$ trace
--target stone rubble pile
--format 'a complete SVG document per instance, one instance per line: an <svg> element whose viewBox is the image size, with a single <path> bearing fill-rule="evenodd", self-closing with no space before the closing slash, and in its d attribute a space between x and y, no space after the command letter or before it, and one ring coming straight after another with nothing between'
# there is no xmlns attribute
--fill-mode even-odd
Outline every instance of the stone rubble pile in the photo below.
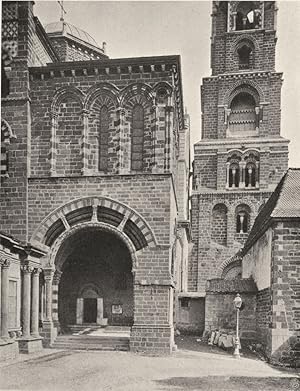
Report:
<svg viewBox="0 0 300 391"><path fill-rule="evenodd" d="M215 345L226 350L234 347L235 341L235 336L233 331L231 332L226 332L221 330L209 331L208 330L204 332L203 336L203 340L207 340L208 344L211 345Z"/></svg>

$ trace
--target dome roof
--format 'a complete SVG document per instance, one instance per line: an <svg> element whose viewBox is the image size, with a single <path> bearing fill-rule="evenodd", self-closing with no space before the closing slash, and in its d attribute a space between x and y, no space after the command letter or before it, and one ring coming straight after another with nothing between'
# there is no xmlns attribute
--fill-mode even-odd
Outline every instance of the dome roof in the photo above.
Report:
<svg viewBox="0 0 300 391"><path fill-rule="evenodd" d="M99 49L99 46L92 36L86 32L71 24L64 21L57 21L59 22L54 22L49 24L45 26L45 30L48 35L49 33L49 36L65 36L75 40L78 41L78 40L82 42L93 46Z"/></svg>

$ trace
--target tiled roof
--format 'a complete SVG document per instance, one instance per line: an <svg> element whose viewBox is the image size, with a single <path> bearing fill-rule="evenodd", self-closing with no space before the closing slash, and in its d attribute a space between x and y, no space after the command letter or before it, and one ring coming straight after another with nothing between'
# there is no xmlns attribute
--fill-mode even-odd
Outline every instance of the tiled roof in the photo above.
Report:
<svg viewBox="0 0 300 391"><path fill-rule="evenodd" d="M257 288L255 283L252 278L248 279L236 279L228 280L220 278L219 279L215 279L209 280L207 282L206 288L206 292L217 293L247 293L256 292Z"/></svg>
<svg viewBox="0 0 300 391"><path fill-rule="evenodd" d="M285 174L272 194L256 218L256 219L241 254L245 254L254 242L259 238L266 228L274 218L278 219L295 218L300 218L300 169L290 168Z"/></svg>
<svg viewBox="0 0 300 391"><path fill-rule="evenodd" d="M65 35L71 37L73 37L81 41L89 44L99 49L99 46L95 40L91 35L75 26L71 24L64 21L60 21L52 23L46 25L45 29L48 35L49 34L54 34Z"/></svg>
<svg viewBox="0 0 300 391"><path fill-rule="evenodd" d="M275 207L272 212L271 217L278 218L284 218L289 217L291 218L300 217L300 169L289 169L285 175L283 185L278 199Z"/></svg>

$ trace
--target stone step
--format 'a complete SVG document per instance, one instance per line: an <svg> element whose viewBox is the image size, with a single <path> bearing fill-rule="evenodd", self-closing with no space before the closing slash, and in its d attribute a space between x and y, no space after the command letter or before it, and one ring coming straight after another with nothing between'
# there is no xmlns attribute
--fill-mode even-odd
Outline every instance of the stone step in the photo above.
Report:
<svg viewBox="0 0 300 391"><path fill-rule="evenodd" d="M95 350L116 351L114 350L129 351L129 337L123 337L102 336L82 335L59 335L56 339L52 345L51 348L70 350Z"/></svg>
<svg viewBox="0 0 300 391"><path fill-rule="evenodd" d="M51 348L55 349L72 350L83 350L104 351L128 351L129 349L129 344L123 345L109 345L111 346L97 345L77 344L58 343L54 342L51 347Z"/></svg>
<svg viewBox="0 0 300 391"><path fill-rule="evenodd" d="M80 342L89 344L98 343L113 343L118 342L125 343L129 341L129 338L125 337L118 337L102 336L98 337L90 336L61 336L57 337L56 341L67 342L71 342L69 343L76 342Z"/></svg>

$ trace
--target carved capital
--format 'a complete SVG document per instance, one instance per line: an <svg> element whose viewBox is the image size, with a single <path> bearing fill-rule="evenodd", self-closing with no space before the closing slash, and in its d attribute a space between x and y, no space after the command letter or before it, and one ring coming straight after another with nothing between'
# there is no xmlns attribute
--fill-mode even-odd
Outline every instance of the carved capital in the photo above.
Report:
<svg viewBox="0 0 300 391"><path fill-rule="evenodd" d="M4 269L8 269L10 267L11 261L8 259L2 259L1 264L2 268Z"/></svg>
<svg viewBox="0 0 300 391"><path fill-rule="evenodd" d="M22 265L21 267L21 271L22 270L24 274L29 274L33 272L34 268L32 266L28 265Z"/></svg>
<svg viewBox="0 0 300 391"><path fill-rule="evenodd" d="M54 270L51 268L47 268L43 270L44 273L44 277L46 281L52 281L54 273Z"/></svg>
<svg viewBox="0 0 300 391"><path fill-rule="evenodd" d="M42 271L42 269L40 268L34 268L33 272L33 276L34 276L38 277L39 275Z"/></svg>
<svg viewBox="0 0 300 391"><path fill-rule="evenodd" d="M53 285L58 285L62 274L62 272L58 270L55 270L53 277L53 282L52 280Z"/></svg>

